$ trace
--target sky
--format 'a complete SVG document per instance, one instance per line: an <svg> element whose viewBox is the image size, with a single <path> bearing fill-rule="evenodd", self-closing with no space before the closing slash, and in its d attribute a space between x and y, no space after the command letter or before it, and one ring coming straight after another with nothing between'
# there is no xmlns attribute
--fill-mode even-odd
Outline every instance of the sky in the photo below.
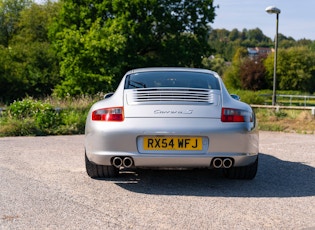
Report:
<svg viewBox="0 0 315 230"><path fill-rule="evenodd" d="M272 39L275 37L276 29L276 14L269 14L264 10L269 6L274 6L281 10L279 17L279 28L278 32L287 37L291 37L297 40L306 38L305 39L315 40L315 0L236 0L214 0L214 6L220 5L215 11L216 15L213 23L209 25L214 29L226 29L230 31L235 28L239 30L239 31L259 28L264 34Z"/></svg>

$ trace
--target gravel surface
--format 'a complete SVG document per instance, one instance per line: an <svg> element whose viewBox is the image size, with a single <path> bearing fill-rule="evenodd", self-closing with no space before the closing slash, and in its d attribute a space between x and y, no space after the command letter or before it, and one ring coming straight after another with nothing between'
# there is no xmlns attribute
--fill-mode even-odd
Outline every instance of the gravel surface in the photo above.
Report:
<svg viewBox="0 0 315 230"><path fill-rule="evenodd" d="M315 135L307 135L283 133L260 132L260 163L258 173L255 179L251 181L231 180L225 179L220 171L201 170L167 171L140 170L136 172L124 172L117 179L95 180L90 178L85 174L84 157L84 136L20 137L10 137L0 138L0 229L311 229L315 229Z"/></svg>

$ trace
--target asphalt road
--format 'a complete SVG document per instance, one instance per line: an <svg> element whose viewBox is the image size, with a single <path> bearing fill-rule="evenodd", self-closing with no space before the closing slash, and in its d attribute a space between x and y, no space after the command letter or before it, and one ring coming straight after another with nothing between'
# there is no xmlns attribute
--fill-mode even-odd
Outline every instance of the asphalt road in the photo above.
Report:
<svg viewBox="0 0 315 230"><path fill-rule="evenodd" d="M153 171L141 170L135 173L123 172L118 179L95 180L88 177L85 172L83 147L84 136L22 137L12 137L0 138L0 229L315 229L315 135L291 134L260 132L260 163L258 173L255 179L251 181L229 180L224 178L220 171L199 170L179 171Z"/></svg>

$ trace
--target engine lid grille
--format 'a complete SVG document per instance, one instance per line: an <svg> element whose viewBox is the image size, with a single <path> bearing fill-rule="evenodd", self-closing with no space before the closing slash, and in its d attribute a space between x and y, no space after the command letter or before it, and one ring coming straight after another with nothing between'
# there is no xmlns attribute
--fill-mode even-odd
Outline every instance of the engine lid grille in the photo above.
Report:
<svg viewBox="0 0 315 230"><path fill-rule="evenodd" d="M132 105L133 104L169 104L173 103L180 104L217 104L219 92L219 90L200 89L184 88L142 88L140 89L132 89L126 90L127 100L128 104Z"/></svg>

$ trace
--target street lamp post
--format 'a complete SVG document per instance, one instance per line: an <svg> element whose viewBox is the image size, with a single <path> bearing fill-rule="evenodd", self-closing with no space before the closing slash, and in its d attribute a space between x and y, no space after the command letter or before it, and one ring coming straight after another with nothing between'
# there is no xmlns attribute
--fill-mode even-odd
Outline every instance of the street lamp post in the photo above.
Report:
<svg viewBox="0 0 315 230"><path fill-rule="evenodd" d="M274 64L273 82L273 91L272 104L273 106L276 105L276 77L277 63L277 59L278 41L278 27L279 15L281 11L281 10L277 8L274 6L270 6L266 8L265 11L270 14L276 14L276 28L275 43L275 47Z"/></svg>

